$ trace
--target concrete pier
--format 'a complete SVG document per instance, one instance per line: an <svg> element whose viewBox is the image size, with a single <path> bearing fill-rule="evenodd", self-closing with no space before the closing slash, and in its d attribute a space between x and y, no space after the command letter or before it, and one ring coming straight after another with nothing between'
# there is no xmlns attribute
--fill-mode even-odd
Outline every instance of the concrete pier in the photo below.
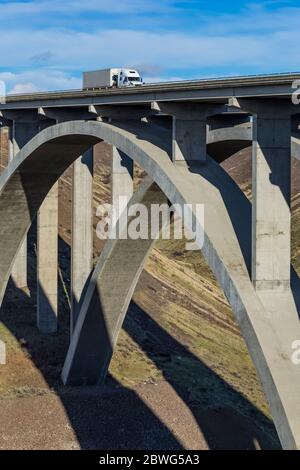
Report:
<svg viewBox="0 0 300 470"><path fill-rule="evenodd" d="M133 160L123 153L119 151L116 147L112 146L112 155L111 178L111 202L117 214L121 213L125 207L124 206L125 200L129 201L132 196L133 192Z"/></svg>
<svg viewBox="0 0 300 470"><path fill-rule="evenodd" d="M93 257L93 215L92 211L93 191L93 147L73 163L72 188L72 236L71 259L71 319L70 323L71 335L74 330L81 303L80 302L84 289L91 273Z"/></svg>
<svg viewBox="0 0 300 470"><path fill-rule="evenodd" d="M19 151L38 131L38 127L35 123L28 121L21 122L19 121L12 121L9 130L9 140L8 144L9 156L9 162L16 156ZM11 276L15 285L19 288L23 288L27 287L27 236L26 236L20 248L12 270Z"/></svg>
<svg viewBox="0 0 300 470"><path fill-rule="evenodd" d="M198 120L179 119L173 115L172 151L173 157L173 161L202 162L206 161L207 148L206 150L207 134L207 128L206 119Z"/></svg>
<svg viewBox="0 0 300 470"><path fill-rule="evenodd" d="M291 184L291 117L274 117L274 115L265 115L253 117L253 147L252 172L253 176L252 189L253 194L252 233L252 281L257 289L284 290L290 288L290 266L291 232L290 198Z"/></svg>
<svg viewBox="0 0 300 470"><path fill-rule="evenodd" d="M44 333L54 333L57 329L58 301L57 297L58 281L58 181L45 199L38 213L37 234L37 287L37 324L40 331ZM42 131L54 123L46 120L39 123L39 130Z"/></svg>
<svg viewBox="0 0 300 470"><path fill-rule="evenodd" d="M5 365L6 363L6 345L1 339L0 341L0 365Z"/></svg>
<svg viewBox="0 0 300 470"><path fill-rule="evenodd" d="M58 183L55 183L42 204L38 214L37 223L37 292L37 324L40 331L44 333L53 333L57 331L57 288L58 266L58 240L57 236L58 230Z"/></svg>

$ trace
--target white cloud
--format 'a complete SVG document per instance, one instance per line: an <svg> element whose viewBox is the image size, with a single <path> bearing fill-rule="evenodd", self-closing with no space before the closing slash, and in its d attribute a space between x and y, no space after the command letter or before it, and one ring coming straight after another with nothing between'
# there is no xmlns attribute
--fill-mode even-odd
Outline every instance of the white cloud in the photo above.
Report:
<svg viewBox="0 0 300 470"><path fill-rule="evenodd" d="M10 92L12 94L31 93L38 91L38 89L36 85L32 83L28 82L30 83L18 83L14 86Z"/></svg>
<svg viewBox="0 0 300 470"><path fill-rule="evenodd" d="M285 31L272 33L262 37L254 35L212 36L171 33L158 34L144 31L116 30L99 31L92 34L77 32L66 32L53 30L45 31L23 31L7 31L0 44L0 52L2 59L2 67L13 67L17 64L23 67L28 67L32 65L31 57L44 54L49 51L49 66L58 67L66 70L125 65L149 62L163 68L202 67L221 66L235 64L256 66L261 64L278 62L289 65L299 63L299 52L297 46L298 30Z"/></svg>
<svg viewBox="0 0 300 470"><path fill-rule="evenodd" d="M37 91L52 90L77 89L81 89L81 79L57 70L50 70L41 68L34 70L29 70L18 73L10 73L8 72L0 73L0 80L2 80L6 83L6 87L9 93L22 93L24 92L29 93Z"/></svg>

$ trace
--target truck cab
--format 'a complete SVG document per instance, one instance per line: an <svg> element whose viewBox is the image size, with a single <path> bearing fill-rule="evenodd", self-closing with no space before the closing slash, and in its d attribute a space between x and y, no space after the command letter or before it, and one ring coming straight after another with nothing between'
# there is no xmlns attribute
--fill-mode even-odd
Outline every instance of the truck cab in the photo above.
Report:
<svg viewBox="0 0 300 470"><path fill-rule="evenodd" d="M120 69L119 73L113 76L113 80L116 85L114 86L122 87L139 86L143 84L142 78L136 70L130 69Z"/></svg>

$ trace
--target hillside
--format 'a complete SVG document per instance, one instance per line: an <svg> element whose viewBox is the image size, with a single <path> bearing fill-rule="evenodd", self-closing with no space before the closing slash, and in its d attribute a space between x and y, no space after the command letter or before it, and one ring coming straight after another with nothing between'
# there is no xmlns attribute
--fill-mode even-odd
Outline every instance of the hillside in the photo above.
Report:
<svg viewBox="0 0 300 470"><path fill-rule="evenodd" d="M68 343L68 310L70 219L70 169L60 180L59 234L60 238L60 329L57 335L46 337L38 334L35 327L35 229L31 230L29 239L30 253L30 288L28 292L19 291L10 283L1 313L0 335L8 344L8 364L0 369L0 405L5 427L0 428L0 448L98 448L125 448L275 448L279 446L268 408L252 363L230 308L215 279L200 253L185 252L184 241L158 241L137 286L129 311L110 369L110 375L103 391L72 389L61 387L59 375ZM108 155L106 143L98 144L95 162L94 206L110 199ZM251 197L251 157L248 148L228 160L224 166L249 197ZM299 164L293 161L293 259L298 269L297 257L299 248L297 236L300 230L299 209ZM1 162L5 165L7 149L4 138L2 139ZM32 418L35 426L25 437L25 427ZM95 239L95 260L102 247L99 240ZM136 167L136 181L140 179L142 171Z"/></svg>

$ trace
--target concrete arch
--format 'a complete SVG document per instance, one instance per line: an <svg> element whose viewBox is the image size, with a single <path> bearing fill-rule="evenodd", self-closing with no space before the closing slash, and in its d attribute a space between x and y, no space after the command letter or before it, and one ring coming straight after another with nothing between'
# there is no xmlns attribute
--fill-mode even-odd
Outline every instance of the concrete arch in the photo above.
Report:
<svg viewBox="0 0 300 470"><path fill-rule="evenodd" d="M150 124L109 124L101 122L87 122L77 121L57 125L43 131L25 146L0 178L0 247L2 255L0 263L1 292L3 296L15 254L34 216L47 193L59 176L79 155L101 139L113 144L140 164L173 204L205 203L205 243L202 251L209 265L212 269L232 307L263 384L280 439L285 448L300 448L300 379L297 367L291 362L291 344L300 337L299 321L292 293L288 292L273 299L266 299L265 305L258 296L251 283L248 270L250 258L250 224L244 224L241 214L250 222L249 209L246 199L241 197L240 190L218 164L208 157L206 165L189 167L184 163L174 165L170 160L169 134L164 132L153 134ZM93 352L86 348L86 364L93 359ZM285 314L279 315L278 306L281 302ZM194 211L194 222L199 228L200 223Z"/></svg>
<svg viewBox="0 0 300 470"><path fill-rule="evenodd" d="M108 240L105 245L90 279L82 304L62 373L63 382L68 385L96 385L103 384L116 343L135 288L155 241L150 235L149 239L133 240L121 237L115 240ZM132 198L128 206L141 203L150 209L152 204L160 204L168 202L167 198L151 178L147 176ZM121 232L125 233L126 227ZM151 228L149 225L149 236ZM117 226L119 231L119 222Z"/></svg>
<svg viewBox="0 0 300 470"><path fill-rule="evenodd" d="M252 145L252 128L248 126L237 126L235 127L226 127L210 130L208 134L208 138L207 142L208 146L208 153L219 162L221 162L231 156L235 153ZM300 136L299 132L293 130L291 141L291 156L300 161Z"/></svg>
<svg viewBox="0 0 300 470"><path fill-rule="evenodd" d="M210 155L220 163L239 151L252 145L252 128L248 126L235 126L233 127L223 127L216 129L211 129L208 133L207 146L207 150Z"/></svg>

